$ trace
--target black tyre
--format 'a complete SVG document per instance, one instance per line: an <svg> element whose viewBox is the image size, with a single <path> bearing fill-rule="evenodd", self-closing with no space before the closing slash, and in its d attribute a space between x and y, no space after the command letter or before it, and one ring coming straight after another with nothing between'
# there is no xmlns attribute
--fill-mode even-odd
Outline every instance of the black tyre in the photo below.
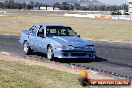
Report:
<svg viewBox="0 0 132 88"><path fill-rule="evenodd" d="M33 51L30 47L27 41L25 41L23 45L23 49L25 54L28 55L32 53Z"/></svg>
<svg viewBox="0 0 132 88"><path fill-rule="evenodd" d="M86 87L84 86L90 85L90 80L87 78L81 78L79 81L81 86L83 86Z"/></svg>
<svg viewBox="0 0 132 88"><path fill-rule="evenodd" d="M54 59L54 55L53 50L51 45L50 44L47 48L47 59L49 60L53 60Z"/></svg>

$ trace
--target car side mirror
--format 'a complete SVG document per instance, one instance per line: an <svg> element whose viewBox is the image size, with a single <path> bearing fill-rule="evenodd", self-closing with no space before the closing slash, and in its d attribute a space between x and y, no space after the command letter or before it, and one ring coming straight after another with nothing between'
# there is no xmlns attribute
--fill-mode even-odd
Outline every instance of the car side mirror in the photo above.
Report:
<svg viewBox="0 0 132 88"><path fill-rule="evenodd" d="M46 36L42 35L39 37L46 38L44 37Z"/></svg>
<svg viewBox="0 0 132 88"><path fill-rule="evenodd" d="M45 38L45 36L42 36L42 38Z"/></svg>
<svg viewBox="0 0 132 88"><path fill-rule="evenodd" d="M45 38L43 35L39 35L38 37Z"/></svg>
<svg viewBox="0 0 132 88"><path fill-rule="evenodd" d="M80 38L80 35L78 35L76 36Z"/></svg>

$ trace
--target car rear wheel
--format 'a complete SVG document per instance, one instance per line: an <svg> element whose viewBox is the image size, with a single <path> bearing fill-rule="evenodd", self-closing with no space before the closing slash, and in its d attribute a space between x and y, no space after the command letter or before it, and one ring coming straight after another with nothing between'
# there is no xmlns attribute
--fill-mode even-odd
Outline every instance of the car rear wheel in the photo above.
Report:
<svg viewBox="0 0 132 88"><path fill-rule="evenodd" d="M47 51L47 59L52 60L53 60L54 56L52 46L48 46Z"/></svg>
<svg viewBox="0 0 132 88"><path fill-rule="evenodd" d="M23 49L25 54L28 55L32 53L33 52L29 45L27 41L25 41L23 45Z"/></svg>

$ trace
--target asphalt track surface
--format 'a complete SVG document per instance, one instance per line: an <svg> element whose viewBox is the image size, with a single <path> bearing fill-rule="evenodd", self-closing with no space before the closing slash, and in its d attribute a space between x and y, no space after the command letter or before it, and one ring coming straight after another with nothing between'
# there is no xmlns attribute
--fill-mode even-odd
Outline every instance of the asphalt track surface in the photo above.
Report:
<svg viewBox="0 0 132 88"><path fill-rule="evenodd" d="M94 68L100 70L106 71L114 73L118 73L118 74L126 76L131 78L132 76L132 44L128 43L116 43L104 42L96 41L95 44L97 52L96 54L98 58L96 59L72 59L56 60L59 61L61 63L69 64L82 65L87 67ZM0 35L0 52L7 52L12 53L23 56L26 56L23 51L23 47L19 44L18 39L19 41L19 37L15 36L10 36ZM29 55L33 57L38 57L38 60L41 56L43 60L46 60L45 55L38 53L34 53L33 55Z"/></svg>

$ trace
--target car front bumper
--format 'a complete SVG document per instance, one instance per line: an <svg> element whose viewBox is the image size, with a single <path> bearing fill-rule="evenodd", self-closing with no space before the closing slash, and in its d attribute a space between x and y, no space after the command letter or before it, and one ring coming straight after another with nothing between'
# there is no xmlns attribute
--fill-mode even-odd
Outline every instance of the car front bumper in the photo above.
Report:
<svg viewBox="0 0 132 88"><path fill-rule="evenodd" d="M94 50L88 50L90 51L86 50L58 50L54 52L54 57L61 58L96 58L96 54L95 56L96 51Z"/></svg>

